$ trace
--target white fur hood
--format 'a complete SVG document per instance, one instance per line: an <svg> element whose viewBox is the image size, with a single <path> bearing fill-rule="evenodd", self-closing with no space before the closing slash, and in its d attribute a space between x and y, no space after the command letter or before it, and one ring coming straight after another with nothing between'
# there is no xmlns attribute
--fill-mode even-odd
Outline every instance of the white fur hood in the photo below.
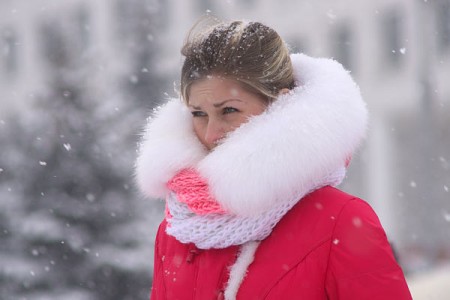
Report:
<svg viewBox="0 0 450 300"><path fill-rule="evenodd" d="M312 58L302 54L293 54L291 57L298 87L289 93L281 96L262 114L254 117L226 137L225 141L216 147L212 152L208 152L194 134L190 112L179 99L173 99L155 111L154 115L149 118L142 141L136 165L136 175L139 188L149 198L165 198L169 192L165 184L181 169L191 167L196 168L207 181L213 197L227 210L237 215L246 216L258 214L309 189L326 176L344 166L347 159L351 156L365 136L367 124L367 111L357 86L349 74L339 63L330 59Z"/></svg>

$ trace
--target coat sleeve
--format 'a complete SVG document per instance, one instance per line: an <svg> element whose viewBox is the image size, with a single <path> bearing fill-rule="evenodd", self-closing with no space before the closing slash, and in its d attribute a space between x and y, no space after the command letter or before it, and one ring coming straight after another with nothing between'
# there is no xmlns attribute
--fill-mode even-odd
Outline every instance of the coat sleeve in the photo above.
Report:
<svg viewBox="0 0 450 300"><path fill-rule="evenodd" d="M356 299L381 300L394 300L412 299L403 273L396 261L385 233L378 218L372 208L365 202L359 199L351 199L344 207L337 218L330 246L330 253L326 278L326 291L330 300Z"/></svg>
<svg viewBox="0 0 450 300"><path fill-rule="evenodd" d="M166 299L163 278L163 266L162 262L163 258L160 253L161 253L161 249L162 239L164 238L166 223L165 219L159 226L155 240L154 257L153 279L150 300Z"/></svg>

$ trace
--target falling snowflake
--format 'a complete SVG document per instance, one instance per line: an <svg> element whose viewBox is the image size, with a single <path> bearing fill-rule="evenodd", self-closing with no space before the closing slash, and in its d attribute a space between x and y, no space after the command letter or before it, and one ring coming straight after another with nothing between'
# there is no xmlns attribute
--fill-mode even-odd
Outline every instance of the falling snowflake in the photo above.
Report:
<svg viewBox="0 0 450 300"><path fill-rule="evenodd" d="M358 217L354 217L352 220L352 222L354 226L359 228L360 227L362 226L362 222L360 218Z"/></svg>
<svg viewBox="0 0 450 300"><path fill-rule="evenodd" d="M135 75L133 75L129 77L129 81L133 84L137 84L139 80L139 78Z"/></svg>
<svg viewBox="0 0 450 300"><path fill-rule="evenodd" d="M86 199L90 202L93 202L95 199L95 195L91 194L93 193L89 193L86 195Z"/></svg>
<svg viewBox="0 0 450 300"><path fill-rule="evenodd" d="M338 17L337 16L332 10L328 10L326 14L329 19L334 20Z"/></svg>
<svg viewBox="0 0 450 300"><path fill-rule="evenodd" d="M45 166L48 164L44 161L39 161L39 163L41 166Z"/></svg>
<svg viewBox="0 0 450 300"><path fill-rule="evenodd" d="M448 222L450 222L450 213L446 211L443 212L444 219Z"/></svg>

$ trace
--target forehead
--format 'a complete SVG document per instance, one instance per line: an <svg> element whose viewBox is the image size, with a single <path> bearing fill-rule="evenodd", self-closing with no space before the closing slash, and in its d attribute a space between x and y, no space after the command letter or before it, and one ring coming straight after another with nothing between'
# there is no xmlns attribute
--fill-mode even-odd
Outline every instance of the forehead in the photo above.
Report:
<svg viewBox="0 0 450 300"><path fill-rule="evenodd" d="M201 98L206 97L224 97L244 95L245 91L242 87L237 81L230 79L222 77L216 76L209 76L205 78L197 81L192 84L190 89L189 98L192 100L199 97Z"/></svg>

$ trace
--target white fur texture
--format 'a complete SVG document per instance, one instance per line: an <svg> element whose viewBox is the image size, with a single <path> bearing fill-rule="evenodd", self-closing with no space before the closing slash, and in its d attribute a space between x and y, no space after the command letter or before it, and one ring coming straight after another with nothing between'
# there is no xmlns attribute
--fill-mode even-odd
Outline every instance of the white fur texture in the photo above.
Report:
<svg viewBox="0 0 450 300"><path fill-rule="evenodd" d="M190 114L179 100L173 100L166 104L148 124L137 162L137 177L140 188L149 197L166 197L167 191L165 184L181 168L195 166L203 177L207 179L212 195L227 210L234 214L244 216L255 216L315 185L320 180L345 165L345 161L351 156L365 135L367 123L367 111L357 86L347 71L338 62L328 59L312 58L302 54L291 55L298 87L289 93L279 97L263 114L253 117L247 122L228 135L225 141L208 154L193 132Z"/></svg>
<svg viewBox="0 0 450 300"><path fill-rule="evenodd" d="M151 198L166 198L167 192L166 184L180 169L188 167L194 167L207 153L206 149L199 141L194 133L191 119L192 117L189 111L181 101L177 99L172 99L166 105L155 110L155 114L149 118L141 143L138 157L136 163L136 177L138 185L142 192L147 196Z"/></svg>
<svg viewBox="0 0 450 300"><path fill-rule="evenodd" d="M241 246L240 252L235 263L231 266L230 270L230 274L225 290L224 295L226 300L235 300L240 286L242 282L246 275L249 265L253 262L255 253L260 243L261 242L252 241L254 242L249 242Z"/></svg>

